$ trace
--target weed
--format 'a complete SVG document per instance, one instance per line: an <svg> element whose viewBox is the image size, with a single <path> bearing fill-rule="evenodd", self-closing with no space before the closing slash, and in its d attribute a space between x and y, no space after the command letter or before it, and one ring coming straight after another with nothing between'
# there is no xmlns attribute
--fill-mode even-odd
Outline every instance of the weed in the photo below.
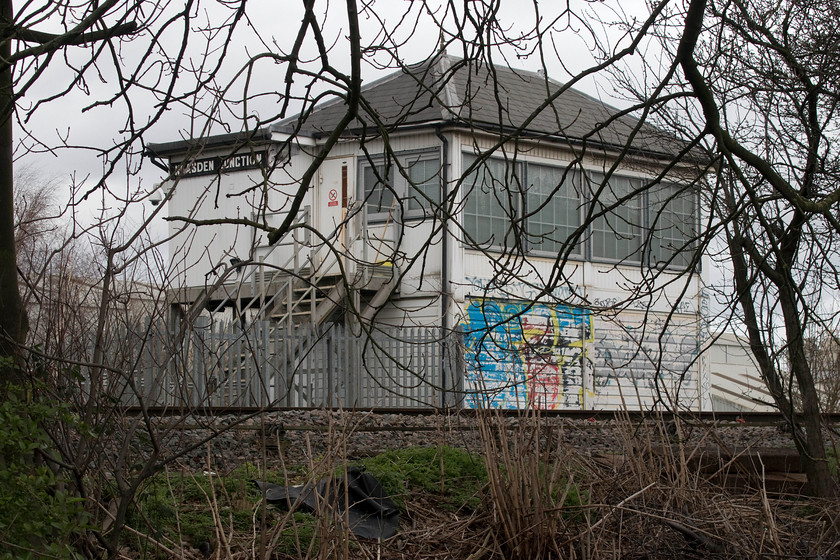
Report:
<svg viewBox="0 0 840 560"><path fill-rule="evenodd" d="M363 460L362 464L368 472L379 480L386 495L390 496L399 507L404 510L406 493L417 491L444 495L444 505L456 509L465 508L474 509L478 506L480 488L487 482L487 476L483 459L458 448L444 446L440 447L412 447L387 452Z"/></svg>
<svg viewBox="0 0 840 560"><path fill-rule="evenodd" d="M72 426L73 420L66 406L42 400L18 388L6 386L7 394L0 404L0 514L0 559L49 557L56 558L71 558L76 556L70 544L75 534L83 527L87 519L80 499L67 490L73 485L51 469L46 458L52 456L52 442L43 426L57 422Z"/></svg>
<svg viewBox="0 0 840 560"><path fill-rule="evenodd" d="M280 532L276 544L276 552L303 557L303 553L311 546L317 549L318 541L316 527L317 529L317 519L311 514L298 512L293 514Z"/></svg>
<svg viewBox="0 0 840 560"><path fill-rule="evenodd" d="M835 479L838 478L838 455L837 448L833 445L827 447L826 452L827 460L828 464L828 468L831 474Z"/></svg>
<svg viewBox="0 0 840 560"><path fill-rule="evenodd" d="M175 542L182 541L193 546L214 540L217 529L213 513L214 507L218 510L219 516L226 530L233 529L235 533L246 534L253 532L254 504L259 502L261 495L250 482L252 478L264 475L251 465L243 465L225 476L218 476L210 474L167 473L151 478L137 496L137 507L129 517L129 524L150 534L167 538ZM274 473L268 473L274 479L283 478ZM216 500L215 507L211 501L214 495Z"/></svg>

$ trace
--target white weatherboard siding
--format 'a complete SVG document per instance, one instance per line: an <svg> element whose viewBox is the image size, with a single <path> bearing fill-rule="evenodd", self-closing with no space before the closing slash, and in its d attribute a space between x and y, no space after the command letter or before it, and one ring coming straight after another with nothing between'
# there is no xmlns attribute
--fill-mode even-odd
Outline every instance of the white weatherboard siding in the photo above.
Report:
<svg viewBox="0 0 840 560"><path fill-rule="evenodd" d="M647 312L623 311L618 314L601 314L587 307L566 305L548 300L534 302L526 298L498 297L499 293L490 291L480 295L468 296L463 303L462 326L466 335L466 390L475 393L467 398L467 406L496 406L507 408L534 406L545 408L643 408L659 403L699 409L703 377L708 375L698 357L702 332L697 315L688 313L669 316L667 312Z"/></svg>
<svg viewBox="0 0 840 560"><path fill-rule="evenodd" d="M731 333L712 336L712 341L706 352L710 366L711 395L713 410L722 412L737 411L771 411L773 400L760 376L746 341Z"/></svg>
<svg viewBox="0 0 840 560"><path fill-rule="evenodd" d="M702 210L692 189L680 190L691 169L678 163L651 191L630 197L586 230L570 260L557 270L556 254L591 208L601 209L657 176L675 149L659 132L623 116L594 139L588 134L613 111L596 100L570 90L545 109L544 87L560 87L531 72L497 69L491 81L481 68L447 73L456 60L442 54L414 68L414 75L401 71L365 86L364 95L377 114L377 127L361 113L324 160L308 186L299 181L346 110L339 100L316 107L302 123L292 119L273 125L257 144L272 158L288 134L297 134L289 159L265 181L261 169L230 170L180 179L170 205L170 215L196 219L255 218L275 228L287 217L292 196L304 189L302 227L275 246L267 246L265 233L238 224L188 228L172 245L179 285L193 296L227 270L226 292L248 306L247 298L235 289L237 280L252 279L251 294L277 302L272 312L260 318L255 305L247 319L341 321L352 307L390 327L443 327L464 333L457 351L428 361L457 363L468 406L571 408L644 408L658 403L696 409L709 403L712 387L723 387L726 375L750 375L735 358L703 358L701 270L684 275L646 268L641 262L684 264L686 255L674 250L691 237ZM184 160L191 144L171 143L160 148L173 166ZM601 180L616 160L613 149L627 141L636 149L620 163L605 186ZM536 106L544 108L515 139L498 133L524 120ZM459 182L476 153L495 152L464 181ZM509 239L511 218L525 226L524 239ZM311 304L285 304L283 290L299 298L309 297ZM655 240L648 255L638 249L651 229ZM229 266L232 257L255 261L237 272ZM647 297L629 301L633 287L643 286ZM400 282L380 284L390 269ZM467 234L486 249L468 248ZM709 363L721 372L711 381ZM219 147L208 156L227 156ZM378 313L364 313L373 301ZM419 83L446 78L448 83ZM379 125L390 131L384 140ZM546 284L558 286L544 294Z"/></svg>

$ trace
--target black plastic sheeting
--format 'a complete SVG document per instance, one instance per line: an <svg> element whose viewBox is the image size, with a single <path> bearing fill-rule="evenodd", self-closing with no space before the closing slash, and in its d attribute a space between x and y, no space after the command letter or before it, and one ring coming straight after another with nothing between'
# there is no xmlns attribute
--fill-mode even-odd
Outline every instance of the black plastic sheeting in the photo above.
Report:
<svg viewBox="0 0 840 560"><path fill-rule="evenodd" d="M349 525L349 530L357 537L384 540L395 535L399 526L399 510L390 498L386 496L378 480L371 475L355 467L347 468L346 476L324 478L316 484L308 484L301 486L284 486L258 481L253 481L264 493L268 503L290 509L318 514L328 512L342 522L346 519Z"/></svg>

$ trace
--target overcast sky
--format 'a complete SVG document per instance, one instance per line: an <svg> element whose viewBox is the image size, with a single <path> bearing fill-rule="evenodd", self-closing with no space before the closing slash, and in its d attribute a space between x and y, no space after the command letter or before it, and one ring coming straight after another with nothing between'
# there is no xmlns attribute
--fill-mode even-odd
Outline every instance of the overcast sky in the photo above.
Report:
<svg viewBox="0 0 840 560"><path fill-rule="evenodd" d="M99 64L98 73L87 72L85 88L75 88L68 94L38 109L26 124L27 130L52 147L66 142L75 145L106 145L120 135L125 113L121 104L82 112L93 100L105 98L113 92L114 74L107 64ZM221 76L229 80L249 56L266 51L290 51L302 17L301 2L248 1L246 11L249 23L241 24L229 45ZM383 27L376 17L382 18L388 30L397 30L394 39L402 44L398 56L406 63L421 61L436 49L440 31L418 2L381 0L370 5L374 13L361 14L363 43L373 42ZM570 29L551 33L545 60L551 76L562 81L569 78L567 70L577 72L592 62L587 44L578 24ZM329 2L329 13L322 15L322 27L327 42L335 46L330 54L332 64L340 70L349 71L344 3ZM61 91L77 75L57 56L20 105L25 108L36 101ZM214 3L205 3L192 26L189 56L185 66L207 64L203 59L206 42L200 29L202 17L219 24L231 12ZM189 134L193 115L182 105L169 110L167 118L148 133L147 140L157 142L176 139ZM34 158L39 166L60 174L68 174L74 171L93 174L101 173L101 166L93 163L77 149L69 158L46 155ZM533 27L535 15L531 1L504 1L498 18L508 26L508 34L514 36ZM275 92L282 89L285 66L266 63L251 78L251 91ZM498 51L512 66L533 70L540 68L539 56L503 46ZM122 45L123 69L130 70L149 42L144 36L131 44ZM141 121L154 110L154 99L140 90L131 95L135 102L136 120ZM382 54L363 66L364 81L371 81L388 72L376 66L387 62ZM249 109L269 116L276 108L276 96L268 96L261 102L252 103ZM583 89L602 96L609 85L604 76L597 91L593 80L582 84ZM547 11L553 6L565 6L565 2L546 2L539 5L544 23L556 16ZM174 28L164 39L172 45L166 52L171 55L176 51L181 38ZM71 63L79 64L90 55L85 49L75 49L68 55ZM607 3L599 3L594 6L611 18ZM587 2L579 2L579 9L591 12L594 8ZM628 3L643 14L644 1ZM304 51L314 58L314 46L309 40ZM621 2L622 9L632 14L627 2ZM229 124L237 128L234 115L229 116ZM436 17L443 18L442 8L437 8ZM299 80L297 94L302 92L303 81ZM220 47L219 40L213 40L212 48ZM184 83L190 83L190 75L184 74ZM450 48L450 54L458 55L457 49ZM24 137L23 130L18 130L18 138ZM198 103L207 105L206 98Z"/></svg>
<svg viewBox="0 0 840 560"><path fill-rule="evenodd" d="M90 185L103 177L102 159L81 146L108 147L125 136L126 108L122 100L90 109L91 104L114 95L116 72L107 57L102 63L84 74L84 80L67 93L29 113L24 128L18 127L17 138L34 153L19 147L17 164L36 167L46 176L59 176L68 185L71 176ZM239 71L248 58L262 52L285 53L291 49L303 16L302 2L248 1L245 17L228 43L223 42L223 35L212 36L207 30L226 21L234 13L222 3L204 2L194 11L184 68L211 69L226 44L227 48L216 85L226 85ZM382 30L387 28L392 42L400 46L366 60L362 70L365 83L394 71L385 67L394 51L403 63L419 62L438 49L440 30L434 20L445 20L447 30L453 30L452 19L439 4L425 5L407 0L370 2L370 10L360 15L363 46L384 41ZM544 60L550 76L563 82L592 63L591 42L581 22L559 20L544 41ZM91 57L89 49L77 48L51 60L48 68L18 106L26 111L40 100L60 94L78 76L72 67L78 67ZM145 134L146 142L162 142L200 135L207 119L195 113L194 107L206 109L213 99L209 93L199 99L171 107L164 118ZM246 111L263 119L278 112L278 91L283 91L286 66L266 60L258 65L250 78L249 93L264 93L249 103ZM327 44L332 46L329 62L341 71L350 71L345 3L317 1L321 26ZM137 158L125 161L107 181L113 193L128 193L146 189L163 178L163 172L148 161ZM646 15L645 1L593 3L581 0L571 3L573 10L593 24L595 12L601 19L626 21ZM537 16L532 1L505 0L498 14L507 35L514 38L533 29ZM139 65L154 71L165 57L161 52L142 58L150 40L146 34L120 46L121 71L129 72ZM519 68L537 71L543 63L530 42L515 48L508 44L493 51L498 60ZM135 122L144 123L156 110L156 98L137 87L130 93ZM622 102L614 98L609 78L605 74L580 83L580 89L617 105ZM183 28L171 27L162 36L166 56L173 56L182 42ZM542 28L558 16L550 10L562 10L567 2L538 3ZM234 131L241 130L242 104L231 106L237 114L222 112L216 117ZM596 32L616 45L622 36L618 27L597 27ZM182 72L175 91L186 91L195 80L191 72ZM245 79L240 78L226 95L231 99L241 98ZM90 219L102 203L100 198L86 205L82 219ZM303 52L313 60L317 52L313 40L307 40ZM304 94L305 79L297 78L294 91L298 96ZM55 22L45 22L36 27L45 31L58 31ZM448 53L458 56L461 48L453 44ZM211 127L214 133L226 131L220 123ZM118 206L120 201L108 198L106 206ZM68 188L57 197L64 201L68 196ZM140 172L128 176L127 169ZM163 16L152 26L158 28Z"/></svg>

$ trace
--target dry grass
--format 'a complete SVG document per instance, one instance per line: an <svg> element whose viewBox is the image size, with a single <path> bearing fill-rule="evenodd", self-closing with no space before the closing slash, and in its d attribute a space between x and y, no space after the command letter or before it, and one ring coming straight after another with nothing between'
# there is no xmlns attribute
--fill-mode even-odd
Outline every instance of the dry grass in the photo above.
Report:
<svg viewBox="0 0 840 560"><path fill-rule="evenodd" d="M298 559L331 558L456 559L473 560L555 558L584 559L623 558L731 558L746 559L840 557L837 528L838 504L803 497L771 495L759 483L740 489L725 488L720 482L720 473L698 472L694 459L704 445L715 441L716 433L708 429L691 448L683 443L682 426L667 426L658 421L636 426L627 420L611 427L617 444L606 457L587 456L563 443L562 426L547 424L537 413L525 412L514 420L485 410L479 417L480 453L485 459L488 483L481 489L477 508L456 510L440 508L440 496L407 490L399 535L385 542L360 541L333 520L341 513L311 517L261 507L258 498L244 504L254 512L249 530L234 529L218 495L208 491L205 504L214 521L215 531L209 556L173 540L154 539L145 557ZM287 473L287 480L313 480L341 466L353 427L330 430L328 452L310 456L305 476ZM143 556L135 550L122 550L127 557ZM732 464L721 464L720 471L735 468Z"/></svg>

